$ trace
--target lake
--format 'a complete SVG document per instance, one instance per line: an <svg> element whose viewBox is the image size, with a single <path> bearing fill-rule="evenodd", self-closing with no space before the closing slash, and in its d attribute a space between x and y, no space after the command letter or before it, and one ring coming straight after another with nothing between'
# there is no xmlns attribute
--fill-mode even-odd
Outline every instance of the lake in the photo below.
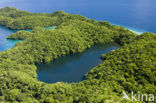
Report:
<svg viewBox="0 0 156 103"><path fill-rule="evenodd" d="M41 81L48 83L53 83L61 81L70 83L73 82L78 82L83 80L86 73L90 71L90 69L91 69L98 65L102 63L102 59L100 58L102 54L107 53L112 50L116 49L120 47L118 44L114 43L110 43L110 44L101 45L97 45L93 46L89 49L86 50L82 53L78 54L68 55L59 59L57 59L47 64L42 63L42 64L37 65L38 69L37 68L38 79Z"/></svg>

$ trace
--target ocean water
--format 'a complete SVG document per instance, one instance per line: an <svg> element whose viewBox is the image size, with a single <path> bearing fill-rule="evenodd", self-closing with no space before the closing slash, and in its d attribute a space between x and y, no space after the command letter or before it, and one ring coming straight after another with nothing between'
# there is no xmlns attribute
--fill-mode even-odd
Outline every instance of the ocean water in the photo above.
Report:
<svg viewBox="0 0 156 103"><path fill-rule="evenodd" d="M69 13L76 14L80 14L87 17L91 19L101 20L105 20L115 24L121 25L128 28L140 33L145 32L151 32L156 33L156 0L0 0L0 8L2 8L6 6L15 7L21 10L24 10L32 12L46 12L50 13L58 10L62 10Z"/></svg>
<svg viewBox="0 0 156 103"><path fill-rule="evenodd" d="M6 39L8 35L9 36L12 32L13 33L17 31L10 30L4 27L0 26L0 51L2 51L12 48L14 45L15 47L15 44L20 40L8 40Z"/></svg>

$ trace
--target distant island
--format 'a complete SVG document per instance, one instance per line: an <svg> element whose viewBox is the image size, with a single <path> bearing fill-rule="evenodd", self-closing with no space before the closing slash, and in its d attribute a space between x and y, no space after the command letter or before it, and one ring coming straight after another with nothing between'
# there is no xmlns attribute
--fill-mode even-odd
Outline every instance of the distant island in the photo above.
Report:
<svg viewBox="0 0 156 103"><path fill-rule="evenodd" d="M152 33L145 33L138 35L122 27L110 24L109 22L103 21L98 21L86 18L80 15L74 15L66 13L62 11L57 11L53 13L32 13L25 11L17 10L16 8L7 7L0 9L0 25L8 28L13 30L17 30L17 32L11 35L6 39L23 40L17 43L16 46L6 51L0 52L0 102L15 103L21 102L24 103L120 103L132 103L131 101L125 100L121 100L124 90L128 95L133 91L134 93L138 93L138 91L143 94L156 94L156 89L155 85L156 81L156 35ZM45 83L38 80L36 72L37 68L35 64L46 63L67 55L73 54L80 53L94 45L101 44L107 44L113 42L118 43L122 47L101 56L103 63L94 68L88 72L85 76L85 80L78 83L69 83L59 82L52 84ZM54 29L45 29L46 27L57 27ZM25 30L33 30L30 32Z"/></svg>

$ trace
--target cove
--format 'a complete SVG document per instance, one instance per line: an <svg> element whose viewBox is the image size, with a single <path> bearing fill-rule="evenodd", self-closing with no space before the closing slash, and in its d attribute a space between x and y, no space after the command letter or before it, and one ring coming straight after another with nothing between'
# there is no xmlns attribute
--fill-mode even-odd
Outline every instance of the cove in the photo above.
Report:
<svg viewBox="0 0 156 103"><path fill-rule="evenodd" d="M7 37L13 33L17 32L17 30L12 30L2 26L0 26L0 51L4 51L9 49L15 46L17 42L22 41L24 40L15 40L7 39ZM56 28L56 26L51 26L53 27L46 27L43 29L47 30L51 30ZM33 31L31 30L25 30L31 32Z"/></svg>
<svg viewBox="0 0 156 103"><path fill-rule="evenodd" d="M101 45L97 45L93 46L90 48L84 51L83 53L75 54L68 55L58 59L52 61L52 62L45 64L44 63L40 64L37 65L37 69L38 79L41 81L48 83L63 82L67 82L69 83L82 81L83 80L86 73L90 71L90 69L91 69L98 65L102 63L102 62L101 58L100 58L102 54L107 53L112 50L117 49L120 47L118 44L114 43L110 43L110 44Z"/></svg>
<svg viewBox="0 0 156 103"><path fill-rule="evenodd" d="M11 34L17 32L15 30L11 30L6 28L2 26L0 26L0 51L4 51L9 49L15 46L18 41L21 41L19 40L7 40L6 38Z"/></svg>

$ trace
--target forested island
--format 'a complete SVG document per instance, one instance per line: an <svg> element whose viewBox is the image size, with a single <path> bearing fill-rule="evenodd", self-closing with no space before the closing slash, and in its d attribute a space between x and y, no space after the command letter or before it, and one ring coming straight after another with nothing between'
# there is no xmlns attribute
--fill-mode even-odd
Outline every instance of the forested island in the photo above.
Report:
<svg viewBox="0 0 156 103"><path fill-rule="evenodd" d="M156 85L155 87L156 79L156 35L152 33L145 33L138 35L120 26L112 25L108 22L104 21L98 21L89 19L80 15L74 15L66 13L62 11L57 11L53 13L32 13L24 11L18 10L15 8L6 7L1 9L0 10L0 25L8 28L13 30L17 30L17 32L9 36L8 39L23 40L17 43L16 46L6 51L0 52L0 102L11 102L16 103L20 102L25 103L121 103L134 103L131 101L121 100L122 95L123 96L122 92L131 93L131 91L149 94L156 94ZM45 83L38 80L36 72L37 68L35 64L46 63L67 55L73 54L80 53L94 45L111 43L115 42L121 45L121 48L112 51L108 53L101 56L103 63L94 68L88 72L85 76L85 80L78 83L69 83L59 82L51 84ZM43 28L55 26L57 27L52 30ZM32 32L26 31L32 29Z"/></svg>

